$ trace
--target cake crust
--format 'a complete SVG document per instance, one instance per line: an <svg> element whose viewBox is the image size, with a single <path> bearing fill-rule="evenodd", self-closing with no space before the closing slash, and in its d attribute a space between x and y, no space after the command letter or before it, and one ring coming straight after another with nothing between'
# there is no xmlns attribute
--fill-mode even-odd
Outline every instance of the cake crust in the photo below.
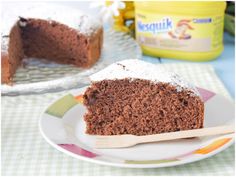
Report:
<svg viewBox="0 0 236 177"><path fill-rule="evenodd" d="M11 84L12 82L12 77L15 73L19 65L20 67L21 63L21 62L24 56L23 47L20 28L15 24L12 28L9 36L6 36L2 37L2 41L1 60L1 82ZM9 45L7 47L6 44L8 40Z"/></svg>

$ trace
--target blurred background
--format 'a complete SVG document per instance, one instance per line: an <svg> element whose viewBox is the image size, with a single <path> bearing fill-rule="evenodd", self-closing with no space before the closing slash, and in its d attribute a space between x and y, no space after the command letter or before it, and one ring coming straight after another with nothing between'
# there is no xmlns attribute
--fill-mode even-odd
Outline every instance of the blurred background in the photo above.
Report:
<svg viewBox="0 0 236 177"><path fill-rule="evenodd" d="M92 15L97 16L101 13L101 9L105 9L108 11L105 17L104 13L102 16L105 28L113 28L114 30L129 34L130 35L135 38L135 6L133 1L100 1L100 3L90 2L67 2L57 2L59 3L73 8L77 8L87 13ZM234 38L235 32L235 2L231 1L232 2L227 2L226 6L226 10L224 12L224 28L223 37L224 50L219 55L215 57L210 61L200 62L203 63L209 64L213 66L217 74L225 85L228 90L233 98L235 94L234 92L235 88L235 42ZM157 59L163 63L186 63L187 61L171 59L169 58L154 56L150 57L149 55L145 53L144 58L149 61L154 62L153 59ZM109 11L109 7L114 7L119 12L112 10ZM112 20L108 18L112 16ZM192 63L200 63L196 61ZM157 6L156 9L161 8Z"/></svg>
<svg viewBox="0 0 236 177"><path fill-rule="evenodd" d="M223 36L217 34L219 39L219 40L223 40L223 46L224 50L222 51L213 52L210 57L202 57L201 52L199 52L199 56L194 57L195 52L192 58L185 54L178 57L174 54L170 56L159 52L147 51L146 46L142 43L143 37L137 38L137 31L135 31L135 20L137 17L137 12L141 8L137 9L137 5L132 1L122 1L118 0L112 1L107 1L103 0L101 1L81 1L77 2L73 1L62 1L46 2L48 3L66 6L73 8L100 19L103 22L105 30L110 28L115 30L129 35L136 39L140 45L143 51L143 57L144 59L153 63L184 63L188 62L195 63L204 63L209 64L213 66L217 74L225 85L229 92L234 98L235 82L235 54L234 50L235 42L234 38L235 32L235 2L227 2L226 9L223 16L224 26ZM4 1L2 5L2 9L8 9L8 6L16 6L20 3L30 3L28 2L8 2ZM184 20L179 22L180 26L176 31L180 30L188 25ZM162 7L153 5L157 12L160 11ZM185 33L194 33L194 30L189 30ZM188 39L188 34L185 34ZM148 1L147 3L144 5L148 5ZM181 56L185 56L182 59ZM203 29L206 31L208 29Z"/></svg>

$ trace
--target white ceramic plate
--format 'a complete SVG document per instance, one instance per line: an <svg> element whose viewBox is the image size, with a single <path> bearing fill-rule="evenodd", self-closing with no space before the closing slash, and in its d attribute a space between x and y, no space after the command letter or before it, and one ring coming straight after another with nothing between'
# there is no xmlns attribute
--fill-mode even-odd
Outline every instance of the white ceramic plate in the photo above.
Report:
<svg viewBox="0 0 236 177"><path fill-rule="evenodd" d="M57 100L48 107L45 112L42 113L39 124L41 133L47 142L60 151L81 160L84 160L100 164L123 167L142 168L155 168L180 165L204 159L216 154L230 146L234 141L234 134L223 135L200 138L185 139L155 143L143 144L128 148L114 149L94 149L94 136L85 134L85 124L83 120L83 116L86 110L82 103L82 95L86 87L72 92ZM198 87L205 103L205 119L204 126L208 127L227 124L230 123L234 123L234 104L229 100L219 95L207 90Z"/></svg>

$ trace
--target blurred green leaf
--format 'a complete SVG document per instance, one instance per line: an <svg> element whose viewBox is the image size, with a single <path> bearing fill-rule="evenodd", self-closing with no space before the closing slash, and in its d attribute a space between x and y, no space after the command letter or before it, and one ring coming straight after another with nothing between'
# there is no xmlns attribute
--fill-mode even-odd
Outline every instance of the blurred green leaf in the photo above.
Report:
<svg viewBox="0 0 236 177"><path fill-rule="evenodd" d="M235 6L233 5L229 5L226 10L226 13L229 14L230 14L234 15L235 13Z"/></svg>
<svg viewBox="0 0 236 177"><path fill-rule="evenodd" d="M224 27L226 31L228 31L231 35L235 35L235 16L233 15L225 14Z"/></svg>

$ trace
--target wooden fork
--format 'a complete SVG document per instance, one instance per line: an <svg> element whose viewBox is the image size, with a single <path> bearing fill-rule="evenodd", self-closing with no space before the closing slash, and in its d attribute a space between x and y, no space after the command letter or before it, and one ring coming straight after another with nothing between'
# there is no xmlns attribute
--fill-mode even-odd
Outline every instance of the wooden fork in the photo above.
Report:
<svg viewBox="0 0 236 177"><path fill-rule="evenodd" d="M171 140L179 139L184 138L200 137L204 136L217 135L222 134L233 133L234 131L234 125L228 125L224 126L212 127L207 128L197 129L182 131L165 133L150 135L142 136L128 135L130 134L125 135L121 135L103 136L96 136L95 148L123 148L133 146L137 144L144 143L155 142Z"/></svg>

